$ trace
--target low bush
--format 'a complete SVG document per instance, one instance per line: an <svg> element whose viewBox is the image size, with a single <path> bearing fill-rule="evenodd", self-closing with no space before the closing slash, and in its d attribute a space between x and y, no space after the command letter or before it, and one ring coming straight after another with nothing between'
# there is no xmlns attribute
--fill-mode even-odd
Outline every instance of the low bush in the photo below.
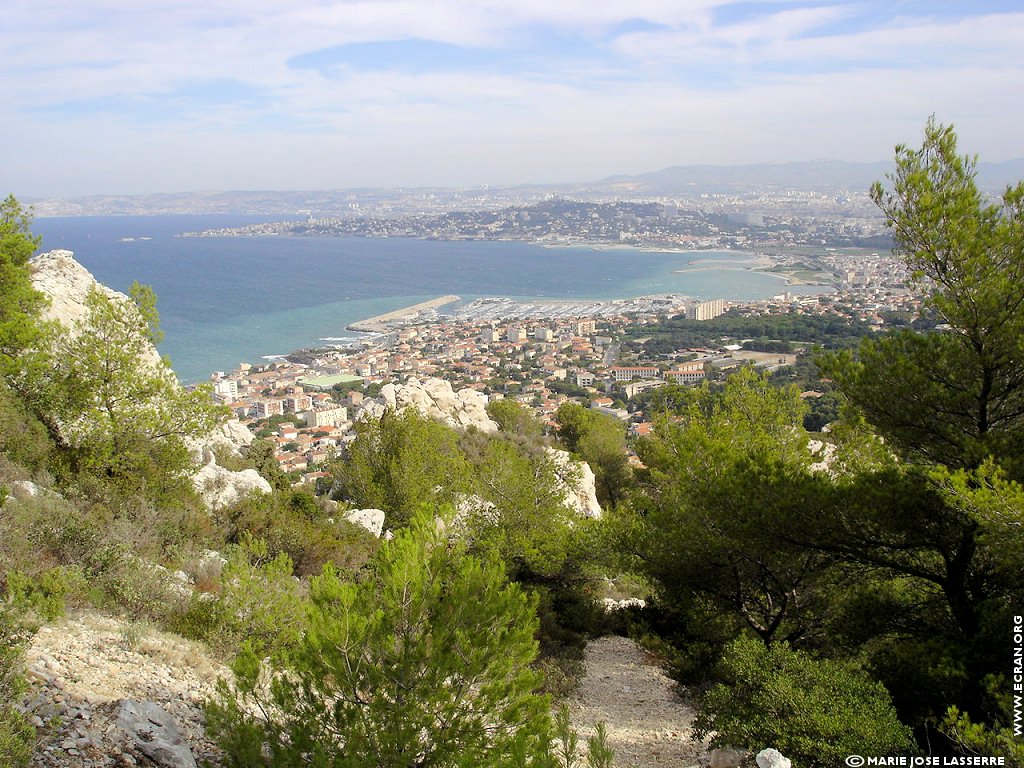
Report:
<svg viewBox="0 0 1024 768"><path fill-rule="evenodd" d="M752 637L742 636L728 646L719 667L720 682L707 693L695 723L695 735L702 739L713 733L712 745L735 745L757 751L772 746L801 766L826 768L841 764L850 754L885 755L913 753L914 749L909 729L898 721L886 689L863 673L833 661L816 659L783 643L767 647Z"/></svg>
<svg viewBox="0 0 1024 768"><path fill-rule="evenodd" d="M304 626L305 604L302 585L293 575L293 564L286 554L271 555L265 542L246 537L241 544L231 547L221 573L217 590L195 592L182 612L171 618L171 627L184 636L206 642L222 653L233 656L245 641L258 654L284 650L296 644Z"/></svg>
<svg viewBox="0 0 1024 768"><path fill-rule="evenodd" d="M28 765L35 737L35 731L25 717L15 706L26 688L21 672L21 656L25 633L14 618L11 607L0 603L0 764L8 768L22 768Z"/></svg>

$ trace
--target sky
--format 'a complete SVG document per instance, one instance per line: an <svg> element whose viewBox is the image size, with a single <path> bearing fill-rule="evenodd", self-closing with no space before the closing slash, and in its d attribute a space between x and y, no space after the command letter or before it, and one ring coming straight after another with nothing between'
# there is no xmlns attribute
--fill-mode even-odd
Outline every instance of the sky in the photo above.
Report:
<svg viewBox="0 0 1024 768"><path fill-rule="evenodd" d="M918 144L928 115L957 126L961 149L992 161L1024 157L1024 2L1020 0L750 0L160 0L7 0L0 22L0 181L19 198L214 190L293 190L410 186L468 186L587 181L679 165L738 164L825 159L874 161L891 159L896 143Z"/></svg>

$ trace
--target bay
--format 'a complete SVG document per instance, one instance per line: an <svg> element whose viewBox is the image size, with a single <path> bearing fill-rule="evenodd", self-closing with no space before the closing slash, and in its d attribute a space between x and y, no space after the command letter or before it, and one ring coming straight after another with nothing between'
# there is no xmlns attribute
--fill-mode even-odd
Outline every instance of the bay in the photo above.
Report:
<svg viewBox="0 0 1024 768"><path fill-rule="evenodd" d="M735 269L736 252L654 252L628 248L548 247L518 242L459 241L449 242L407 239L260 237L181 237L181 233L278 220L259 216L197 215L189 216L124 216L39 218L32 229L43 237L42 250L67 249L101 282L123 292L135 281L154 287L165 337L160 347L184 383L206 380L210 373L336 339L358 335L344 329L349 323L446 294L457 294L467 301L481 296L563 299L612 299L673 292L703 299L755 300L780 293L786 285L775 275ZM702 268L684 272L694 261Z"/></svg>

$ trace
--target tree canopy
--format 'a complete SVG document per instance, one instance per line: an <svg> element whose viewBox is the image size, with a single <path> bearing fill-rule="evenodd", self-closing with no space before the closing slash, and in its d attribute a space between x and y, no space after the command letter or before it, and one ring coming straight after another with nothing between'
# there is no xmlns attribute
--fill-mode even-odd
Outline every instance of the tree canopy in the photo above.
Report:
<svg viewBox="0 0 1024 768"><path fill-rule="evenodd" d="M891 190L877 182L871 192L894 235L897 250L926 294L926 305L947 325L947 331L921 334L909 330L861 343L856 358L850 355L833 358L824 371L865 414L871 423L909 458L955 467L976 468L992 455L1017 477L1024 477L1024 301L1024 181L1006 190L998 202L988 202L975 183L976 158L958 155L955 131L930 119L921 148L896 147L896 171L890 175Z"/></svg>

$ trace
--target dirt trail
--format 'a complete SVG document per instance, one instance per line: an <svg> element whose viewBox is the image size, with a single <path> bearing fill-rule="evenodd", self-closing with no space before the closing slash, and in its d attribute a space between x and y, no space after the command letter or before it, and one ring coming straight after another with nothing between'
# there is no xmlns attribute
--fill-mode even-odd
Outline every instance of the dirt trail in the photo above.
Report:
<svg viewBox="0 0 1024 768"><path fill-rule="evenodd" d="M651 658L632 641L621 637L604 637L590 643L585 651L586 674L580 686L569 702L573 722L582 737L592 735L595 722L603 721L607 728L610 746L615 750L617 768L685 768L698 765L698 757L708 751L702 742L693 739L691 727L695 711L678 696L674 683Z"/></svg>

